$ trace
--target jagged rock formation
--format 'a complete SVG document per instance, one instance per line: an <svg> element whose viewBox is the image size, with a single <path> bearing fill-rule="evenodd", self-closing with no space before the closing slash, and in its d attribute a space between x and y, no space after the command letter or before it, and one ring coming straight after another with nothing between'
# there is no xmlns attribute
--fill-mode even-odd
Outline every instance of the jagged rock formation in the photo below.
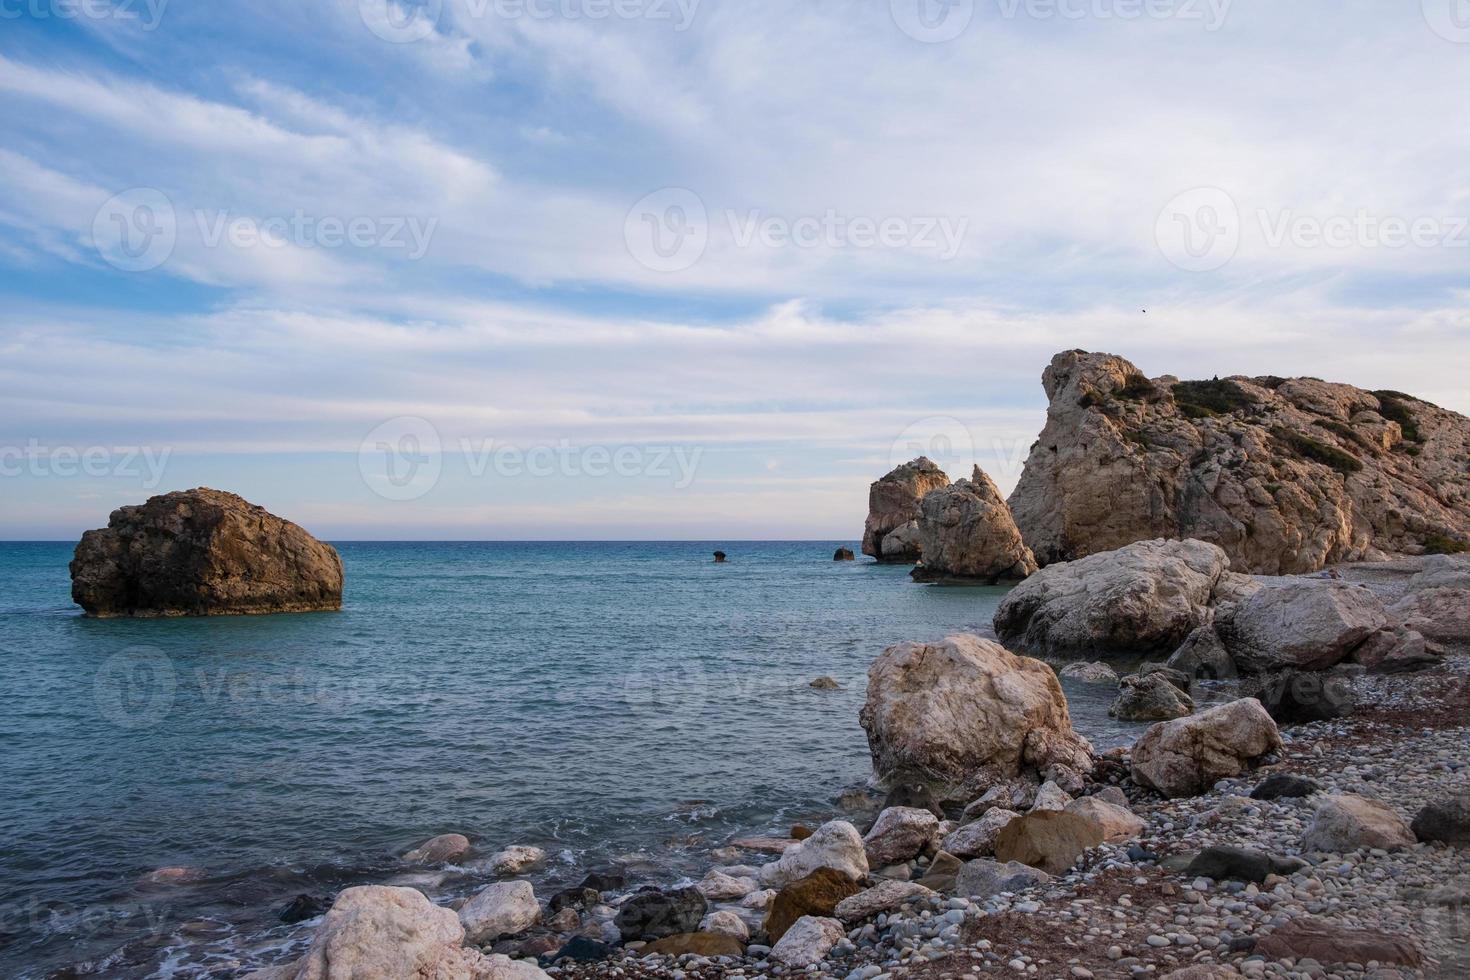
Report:
<svg viewBox="0 0 1470 980"><path fill-rule="evenodd" d="M977 464L970 479L930 491L922 500L919 527L921 563L912 574L919 581L961 580L994 583L1000 580L1021 580L1038 569L1030 548L1025 545L1005 501L992 481Z"/></svg>
<svg viewBox="0 0 1470 980"><path fill-rule="evenodd" d="M949 485L949 478L939 467L926 457L920 457L896 468L870 486L869 512L865 527L862 548L863 553L883 562L912 563L920 558L919 523L922 499L931 491Z"/></svg>
<svg viewBox="0 0 1470 980"><path fill-rule="evenodd" d="M1153 538L1197 538L1222 546L1236 571L1279 574L1313 571L1331 563L1454 550L1470 540L1470 419L1398 392L1373 392L1308 378L1244 377L1187 382L1168 376L1149 380L1130 362L1114 355L1069 351L1056 355L1042 376L1049 403L1047 421L1009 503L1017 524L1041 564L1063 561Z"/></svg>
<svg viewBox="0 0 1470 980"><path fill-rule="evenodd" d="M232 493L203 488L156 496L141 505L122 507L112 513L107 528L85 532L70 565L73 600L90 615L101 617L128 616L144 617L295 612L340 609L343 583L342 563L335 549L301 529Z"/></svg>

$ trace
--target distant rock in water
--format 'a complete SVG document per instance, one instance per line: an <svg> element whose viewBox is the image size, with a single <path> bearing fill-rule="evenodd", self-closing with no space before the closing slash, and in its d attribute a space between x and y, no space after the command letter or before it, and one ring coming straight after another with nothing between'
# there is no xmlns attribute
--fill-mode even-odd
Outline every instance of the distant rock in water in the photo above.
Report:
<svg viewBox="0 0 1470 980"><path fill-rule="evenodd" d="M1037 570L1037 564L1030 548L1024 543L1006 502L994 484L979 466L975 466L971 478L929 492L922 501L919 528L922 558L912 574L917 581L972 581L992 584L1001 580L1021 580Z"/></svg>
<svg viewBox="0 0 1470 980"><path fill-rule="evenodd" d="M726 553L722 551L715 551L713 555L715 563L725 563L727 559Z"/></svg>
<svg viewBox="0 0 1470 980"><path fill-rule="evenodd" d="M1070 351L1055 356L1041 379L1050 403L1046 423L1009 502L1016 522L1041 565L1065 561L1155 538L1194 538L1220 545L1237 572L1284 574L1316 571L1327 564L1462 549L1470 539L1470 419L1400 392L1364 390L1309 378L1243 377L1182 382L1170 375L1150 380L1129 361L1115 355Z"/></svg>
<svg viewBox="0 0 1470 980"><path fill-rule="evenodd" d="M896 468L870 486L869 509L862 545L862 552L882 562L911 563L919 559L921 550L919 540L918 523L921 516L921 503L927 493L949 485L949 477L927 457L920 457Z"/></svg>
<svg viewBox="0 0 1470 980"><path fill-rule="evenodd" d="M340 610L343 581L342 563L336 551L298 527L231 493L203 488L156 496L141 505L125 506L111 513L108 528L85 532L70 565L73 599L87 614L98 617L224 615Z"/></svg>
<svg viewBox="0 0 1470 980"><path fill-rule="evenodd" d="M855 561L855 554L851 549L843 548L837 548L832 559L837 562L848 561Z"/></svg>

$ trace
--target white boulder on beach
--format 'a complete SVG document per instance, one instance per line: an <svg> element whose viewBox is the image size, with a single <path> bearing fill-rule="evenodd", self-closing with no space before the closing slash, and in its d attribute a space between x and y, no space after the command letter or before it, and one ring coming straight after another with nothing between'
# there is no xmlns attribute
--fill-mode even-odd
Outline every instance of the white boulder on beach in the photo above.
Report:
<svg viewBox="0 0 1470 980"><path fill-rule="evenodd" d="M540 921L541 911L531 884L525 881L509 881L492 884L477 893L460 908L459 917L470 940L477 943L491 941L505 935L511 935L524 931Z"/></svg>
<svg viewBox="0 0 1470 980"><path fill-rule="evenodd" d="M865 878L870 870L863 838L852 824L841 820L834 820L822 825L808 838L788 848L778 860L761 867L760 884L766 888L779 889L810 874L820 868L832 868L855 880Z"/></svg>

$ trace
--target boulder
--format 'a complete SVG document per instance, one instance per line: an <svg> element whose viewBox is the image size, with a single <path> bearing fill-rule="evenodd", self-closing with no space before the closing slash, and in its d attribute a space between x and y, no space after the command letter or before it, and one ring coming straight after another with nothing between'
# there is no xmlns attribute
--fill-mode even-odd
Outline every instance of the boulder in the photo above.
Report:
<svg viewBox="0 0 1470 980"><path fill-rule="evenodd" d="M1434 588L1410 594L1393 605L1389 612L1407 628L1418 632L1436 649L1461 653L1470 652L1470 587L1454 588Z"/></svg>
<svg viewBox="0 0 1470 980"><path fill-rule="evenodd" d="M754 877L733 876L712 868L695 886L709 901L731 901L742 898L758 889L759 885Z"/></svg>
<svg viewBox="0 0 1470 980"><path fill-rule="evenodd" d="M846 934L841 922L831 918L805 916L792 925L771 950L770 958L790 968L801 969L820 963L833 948L845 938Z"/></svg>
<svg viewBox="0 0 1470 980"><path fill-rule="evenodd" d="M550 958L554 962L565 960L581 963L600 962L610 957L614 950L613 946L586 936L574 936Z"/></svg>
<svg viewBox="0 0 1470 980"><path fill-rule="evenodd" d="M1125 806L1104 800L1095 795L1075 800L1066 807L1065 812L1078 815L1097 825L1101 830L1105 843L1123 843L1138 837L1147 827L1146 821L1136 815Z"/></svg>
<svg viewBox="0 0 1470 980"><path fill-rule="evenodd" d="M1238 672L1232 657L1225 647L1213 625L1204 625L1193 630L1168 659L1165 665L1181 672L1193 680L1234 678Z"/></svg>
<svg viewBox="0 0 1470 980"><path fill-rule="evenodd" d="M1330 920L1310 917L1301 917L1288 922L1257 942L1255 952L1271 960L1310 958L1323 965L1346 963L1391 965L1417 967L1424 961L1422 952L1412 939L1402 934L1390 934L1375 930L1355 929Z"/></svg>
<svg viewBox="0 0 1470 980"><path fill-rule="evenodd" d="M837 562L850 561L855 561L855 554L851 549L839 547L834 553L833 560Z"/></svg>
<svg viewBox="0 0 1470 980"><path fill-rule="evenodd" d="M838 820L823 824L811 837L790 846L777 861L765 865L761 868L760 883L766 888L779 888L805 877L820 868L832 868L855 880L864 878L870 871L863 840L851 823Z"/></svg>
<svg viewBox="0 0 1470 980"><path fill-rule="evenodd" d="M1332 719L1350 714L1356 705L1350 678L1337 672L1310 672L1287 669L1249 679L1242 684L1242 692L1255 697L1278 724L1287 725Z"/></svg>
<svg viewBox="0 0 1470 980"><path fill-rule="evenodd" d="M932 786L938 795L964 802L994 783L1020 777L1036 779L1052 765L1081 774L1091 770L1091 745L1074 731L1060 684L1050 667L1039 661L1014 655L996 643L971 635L953 635L935 644L904 643L887 649L869 668L866 701L860 713L878 777L884 781L920 782Z"/></svg>
<svg viewBox="0 0 1470 980"><path fill-rule="evenodd" d="M1426 804L1415 817L1411 825L1412 831L1418 840L1426 842L1441 842L1457 846L1470 846L1470 792L1463 792L1456 795Z"/></svg>
<svg viewBox="0 0 1470 980"><path fill-rule="evenodd" d="M743 943L748 942L750 937L749 927L737 913L731 910L725 909L712 912L706 915L700 926L700 932L712 933L731 937Z"/></svg>
<svg viewBox="0 0 1470 980"><path fill-rule="evenodd" d="M1108 716L1127 721L1164 721L1187 716L1194 711L1194 703L1188 694L1181 691L1163 674L1153 673L1145 676L1134 675L1123 678L1119 687L1119 695L1109 709Z"/></svg>
<svg viewBox="0 0 1470 980"><path fill-rule="evenodd" d="M1044 870L1050 874L1061 874L1070 869L1085 850L1103 844L1104 836L1102 827L1084 815L1074 812L1037 810L1007 823L996 838L995 855L999 862L1017 862Z"/></svg>
<svg viewBox="0 0 1470 980"><path fill-rule="evenodd" d="M1409 825L1388 805L1380 801L1350 794L1328 796L1319 802L1313 819L1304 832L1303 852L1347 853L1363 848L1395 849L1415 845L1416 839Z"/></svg>
<svg viewBox="0 0 1470 980"><path fill-rule="evenodd" d="M935 892L951 892L954 888L955 877L963 865L963 860L940 849L934 856L925 870L925 874L916 883Z"/></svg>
<svg viewBox="0 0 1470 980"><path fill-rule="evenodd" d="M996 841L1002 829L1021 814L1011 810L996 807L988 810L977 819L960 827L945 838L942 845L944 851L962 859L968 859L993 855Z"/></svg>
<svg viewBox="0 0 1470 980"><path fill-rule="evenodd" d="M743 908L766 910L774 900L777 893L776 889L763 889L749 894L742 899L740 903Z"/></svg>
<svg viewBox="0 0 1470 980"><path fill-rule="evenodd" d="M1192 693L1192 677L1185 672L1157 662L1142 664L1137 673L1138 677L1143 678L1155 676L1162 677L1178 690L1186 694Z"/></svg>
<svg viewBox="0 0 1470 980"><path fill-rule="evenodd" d="M927 785L920 783L902 783L894 786L885 796L880 811L898 807L923 809L934 815L937 820L944 820L944 813L941 803Z"/></svg>
<svg viewBox="0 0 1470 980"><path fill-rule="evenodd" d="M985 793L965 806L961 818L961 824L967 824L977 819L992 808L1002 808L1017 811L1029 811L1033 806L1039 787L1034 783L1019 781L1008 781L991 786Z"/></svg>
<svg viewBox="0 0 1470 980"><path fill-rule="evenodd" d="M1031 808L1032 812L1043 810L1050 810L1057 811L1064 810L1074 799L1054 782L1048 781L1037 790L1036 796Z"/></svg>
<svg viewBox="0 0 1470 980"><path fill-rule="evenodd" d="M525 881L507 881L489 885L469 899L459 910L459 917L469 941L476 943L490 942L502 936L523 932L540 921L541 911L531 884Z"/></svg>
<svg viewBox="0 0 1470 980"><path fill-rule="evenodd" d="M1105 663L1095 662L1076 662L1068 665L1058 672L1059 677L1075 680L1084 683L1091 683L1116 685L1119 681L1119 675Z"/></svg>
<svg viewBox="0 0 1470 980"><path fill-rule="evenodd" d="M403 860L409 863L422 864L439 864L458 860L469 854L471 847L469 840L462 834L451 833L433 837L404 855Z"/></svg>
<svg viewBox="0 0 1470 980"><path fill-rule="evenodd" d="M1278 773L1270 775L1249 794L1253 800L1272 800L1292 798L1304 798L1323 791L1322 785L1311 779L1295 775Z"/></svg>
<svg viewBox="0 0 1470 980"><path fill-rule="evenodd" d="M1049 565L1011 590L1001 602L993 619L1000 641L1038 655L1058 658L1161 654L1174 651L1193 630L1210 621L1215 591L1230 566L1221 548L1201 541L1151 540L1073 561Z"/></svg>
<svg viewBox="0 0 1470 980"><path fill-rule="evenodd" d="M811 874L779 890L769 908L763 924L764 930L772 941L778 941L794 923L805 916L831 917L840 902L863 891L863 886L841 872L830 868L819 868Z"/></svg>
<svg viewBox="0 0 1470 980"><path fill-rule="evenodd" d="M694 886L664 891L658 890L639 892L628 898L617 911L615 923L623 940L628 941L646 938L657 939L679 934L695 932L708 909L708 902L702 893Z"/></svg>
<svg viewBox="0 0 1470 980"><path fill-rule="evenodd" d="M582 889L590 889L602 893L621 891L627 884L626 875L621 871L613 869L594 872L587 875L578 887Z"/></svg>
<svg viewBox="0 0 1470 980"><path fill-rule="evenodd" d="M518 874L534 866L545 862L547 856L545 851L536 847L515 845L501 850L486 860L485 864L492 873L502 875Z"/></svg>
<svg viewBox="0 0 1470 980"><path fill-rule="evenodd" d="M874 825L864 839L868 865L873 868L910 860L918 855L935 839L939 832L939 821L929 810L905 807L891 807L882 811Z"/></svg>
<svg viewBox="0 0 1470 980"><path fill-rule="evenodd" d="M1295 579L1264 588L1234 607L1232 614L1220 618L1215 627L1237 668L1244 673L1263 673L1286 668L1319 671L1345 660L1361 642L1388 624L1388 615L1380 599L1366 587L1331 580Z"/></svg>
<svg viewBox="0 0 1470 980"><path fill-rule="evenodd" d="M955 891L958 896L984 900L1002 892L1015 892L1051 881L1052 876L1044 871L1019 862L1011 861L1004 863L982 858L966 862L956 875Z"/></svg>
<svg viewBox="0 0 1470 980"><path fill-rule="evenodd" d="M1046 422L1009 502L1017 524L1043 566L1156 538L1195 538L1221 545L1236 570L1275 575L1315 571L1329 564L1366 560L1381 554L1416 554L1436 538L1470 539L1470 476L1463 464L1470 455L1470 419L1398 392L1374 392L1308 378L1235 377L1185 382L1166 376L1149 380L1128 360L1111 354L1067 351L1055 356L1041 378L1049 401Z"/></svg>
<svg viewBox="0 0 1470 980"><path fill-rule="evenodd" d="M924 456L896 468L870 486L869 511L864 530L862 552L882 562L904 563L917 561L921 553L918 531L918 521L921 516L921 503L925 495L931 491L949 485L949 479L938 466Z"/></svg>
<svg viewBox="0 0 1470 980"><path fill-rule="evenodd" d="M815 679L810 682L809 687L819 690L835 690L840 689L841 685L833 678L829 676L823 676Z"/></svg>
<svg viewBox="0 0 1470 980"><path fill-rule="evenodd" d="M963 581L993 583L1003 580L1019 580L1036 571L1037 565L1031 551L1024 543L1005 501L989 477L976 465L970 479L931 490L922 499L919 525L921 562L912 575L918 581Z"/></svg>
<svg viewBox="0 0 1470 980"><path fill-rule="evenodd" d="M726 956L741 956L744 952L744 943L732 936L709 932L695 932L672 935L652 942L641 951L645 955L653 954L674 957L692 955L705 957Z"/></svg>
<svg viewBox="0 0 1470 980"><path fill-rule="evenodd" d="M1249 848L1225 845L1210 845L1195 856L1185 870L1187 875L1210 878L1216 881L1235 880L1260 884L1275 870L1270 854Z"/></svg>
<svg viewBox="0 0 1470 980"><path fill-rule="evenodd" d="M1443 659L1441 655L1430 650L1424 636L1417 631L1402 626L1381 628L1366 639L1353 653L1352 660L1373 672L1382 674L1414 672L1440 663Z"/></svg>
<svg viewBox="0 0 1470 980"><path fill-rule="evenodd" d="M1132 775L1135 782L1168 797L1196 795L1205 792L1221 779L1238 776L1254 761L1267 754L1281 750L1282 742L1276 724L1257 700L1247 698L1211 708L1188 717L1159 723L1151 727L1135 745L1132 752Z"/></svg>
<svg viewBox="0 0 1470 980"><path fill-rule="evenodd" d="M111 513L108 528L84 532L70 566L73 599L90 617L150 617L301 612L340 609L343 583L342 563L335 549L300 528L231 493L202 488L152 497L142 505L126 506Z"/></svg>
<svg viewBox="0 0 1470 980"><path fill-rule="evenodd" d="M532 966L514 963L502 956L486 957L476 950L464 948L465 931L454 911L436 906L415 889L384 886L359 886L341 891L315 932L306 955L274 975L291 980L333 980L340 977L429 977L451 980L544 980L546 974Z"/></svg>
<svg viewBox="0 0 1470 980"><path fill-rule="evenodd" d="M935 891L916 883L895 881L882 881L875 886L843 899L837 905L833 913L837 919L849 925L864 921L883 913L891 913L911 903L925 903L938 895Z"/></svg>

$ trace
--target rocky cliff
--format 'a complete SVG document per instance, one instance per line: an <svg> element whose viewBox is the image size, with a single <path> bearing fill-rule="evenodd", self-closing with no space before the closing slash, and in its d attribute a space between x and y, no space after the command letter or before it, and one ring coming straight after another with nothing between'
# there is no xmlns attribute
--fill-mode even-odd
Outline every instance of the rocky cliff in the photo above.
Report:
<svg viewBox="0 0 1470 980"><path fill-rule="evenodd" d="M1186 382L1170 376L1148 379L1131 362L1113 355L1071 351L1056 355L1042 376L1049 403L1046 423L1009 501L1016 523L1041 564L1063 561L1153 538L1196 538L1220 545L1237 571L1280 574L1314 571L1330 563L1456 550L1470 542L1470 420L1401 392L1365 390L1309 378L1241 377Z"/></svg>
<svg viewBox="0 0 1470 980"><path fill-rule="evenodd" d="M344 573L338 553L300 528L231 493L204 488L152 497L142 505L121 507L110 515L108 528L85 532L70 564L73 600L92 616L185 616L334 610L340 608Z"/></svg>
<svg viewBox="0 0 1470 980"><path fill-rule="evenodd" d="M911 563L920 558L919 525L922 499L931 491L949 485L949 477L927 457L920 457L896 468L870 485L869 512L865 526L862 547L863 553L884 562Z"/></svg>

